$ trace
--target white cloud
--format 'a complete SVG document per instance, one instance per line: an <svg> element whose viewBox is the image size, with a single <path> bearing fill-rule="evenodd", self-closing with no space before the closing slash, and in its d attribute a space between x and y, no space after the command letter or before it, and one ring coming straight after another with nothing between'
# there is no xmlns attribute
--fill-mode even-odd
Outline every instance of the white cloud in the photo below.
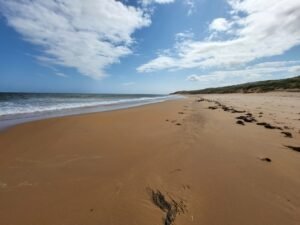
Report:
<svg viewBox="0 0 300 225"><path fill-rule="evenodd" d="M137 68L138 72L150 72L165 69L169 70L193 68L217 68L224 67L226 68L248 63L256 59L278 55L282 54L293 47L300 44L300 0L259 0L227 0L231 7L230 13L231 17L226 22L227 33L229 37L225 36L221 41L211 40L208 37L198 41L192 40L186 40L180 43L176 43L172 53L167 55L160 54L156 58ZM218 26L213 26L214 30L225 30L225 28L219 24Z"/></svg>
<svg viewBox="0 0 300 225"><path fill-rule="evenodd" d="M66 78L67 77L69 77L65 74L60 72L56 72L55 75Z"/></svg>
<svg viewBox="0 0 300 225"><path fill-rule="evenodd" d="M270 62L260 63L240 69L232 70L219 70L206 74L199 75L193 74L188 76L187 79L189 81L195 81L200 82L209 86L214 85L212 86L224 85L225 81L227 86L227 84L239 83L252 81L259 80L271 79L276 78L276 75L281 75L281 77L290 77L294 76L299 75L300 69L300 61L278 61L274 62Z"/></svg>
<svg viewBox="0 0 300 225"><path fill-rule="evenodd" d="M289 72L294 73L296 75L300 75L300 65L298 66L294 66L289 69Z"/></svg>
<svg viewBox="0 0 300 225"><path fill-rule="evenodd" d="M139 73L140 72L152 72L154 69L152 68L156 68L155 69L155 70L159 70L167 68L173 68L176 61L176 60L170 57L161 55L163 56L159 56L155 59L151 61L147 64L141 66L137 69Z"/></svg>
<svg viewBox="0 0 300 225"><path fill-rule="evenodd" d="M209 29L213 31L225 31L229 29L230 27L230 23L224 18L217 18L216 20L215 18L209 26Z"/></svg>
<svg viewBox="0 0 300 225"><path fill-rule="evenodd" d="M194 38L194 34L191 30L187 30L187 31L177 33L175 36L175 40L178 42L183 42L181 41L189 40L193 38Z"/></svg>
<svg viewBox="0 0 300 225"><path fill-rule="evenodd" d="M140 0L140 2L144 5L149 5L154 3L161 4L165 4L172 3L176 0Z"/></svg>
<svg viewBox="0 0 300 225"><path fill-rule="evenodd" d="M37 58L49 63L75 68L84 75L94 78L101 78L106 75L105 69L112 64L119 62L120 58L132 53L130 46L134 41L132 37L134 31L145 26L149 26L151 22L148 16L140 9L125 5L119 1L111 0L87 0L83 1L79 0L8 0L0 0L0 9L6 18L9 25L22 34L25 40L42 47L42 54Z"/></svg>
<svg viewBox="0 0 300 225"><path fill-rule="evenodd" d="M202 79L200 75L192 74L193 75L189 75L186 80L191 81L201 81L201 79ZM204 74L203 76L205 76Z"/></svg>

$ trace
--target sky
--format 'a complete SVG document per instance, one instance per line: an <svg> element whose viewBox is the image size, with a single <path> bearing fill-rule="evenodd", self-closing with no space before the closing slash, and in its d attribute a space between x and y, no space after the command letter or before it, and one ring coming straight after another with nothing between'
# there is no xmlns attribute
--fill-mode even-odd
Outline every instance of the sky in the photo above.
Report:
<svg viewBox="0 0 300 225"><path fill-rule="evenodd" d="M0 0L0 92L64 92L87 93L143 93L164 94L180 90L201 89L261 80L286 78L300 75L300 0L294 0L94 0Z"/></svg>

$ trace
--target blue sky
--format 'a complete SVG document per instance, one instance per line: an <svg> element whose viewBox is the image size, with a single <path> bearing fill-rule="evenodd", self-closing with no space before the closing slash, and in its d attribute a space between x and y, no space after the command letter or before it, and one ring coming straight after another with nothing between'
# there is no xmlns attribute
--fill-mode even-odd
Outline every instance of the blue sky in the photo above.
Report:
<svg viewBox="0 0 300 225"><path fill-rule="evenodd" d="M111 0L0 0L0 91L27 92L82 92L105 93L169 93L177 90L196 89L219 86L251 81L291 77L300 74L300 2L296 0L134 0L115 1Z"/></svg>

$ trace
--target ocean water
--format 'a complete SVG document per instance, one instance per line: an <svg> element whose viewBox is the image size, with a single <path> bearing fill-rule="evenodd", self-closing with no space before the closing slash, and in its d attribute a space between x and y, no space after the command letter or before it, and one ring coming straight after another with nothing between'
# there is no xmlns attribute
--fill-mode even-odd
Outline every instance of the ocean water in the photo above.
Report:
<svg viewBox="0 0 300 225"><path fill-rule="evenodd" d="M0 128L2 129L6 127L20 123L39 119L55 117L67 115L72 115L92 112L96 112L113 110L132 107L147 104L165 101L167 100L179 98L179 96L169 95L154 95L138 94L134 95L122 94L65 94L27 93L0 93Z"/></svg>

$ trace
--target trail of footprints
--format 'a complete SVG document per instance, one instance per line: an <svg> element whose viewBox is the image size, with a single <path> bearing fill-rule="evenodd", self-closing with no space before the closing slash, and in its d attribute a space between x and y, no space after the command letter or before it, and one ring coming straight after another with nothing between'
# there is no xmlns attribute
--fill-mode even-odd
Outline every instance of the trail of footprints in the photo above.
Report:
<svg viewBox="0 0 300 225"><path fill-rule="evenodd" d="M163 225L174 225L177 216L181 214L185 214L187 211L186 201L182 200L176 200L167 194L163 194L160 190L156 190L147 188L153 204L162 210L165 214L163 221ZM266 127L264 128L269 129L280 130L283 135L288 138L293 138L293 135L289 132L283 130L286 129L291 129L286 126L282 128L278 126L274 126L268 123L264 122L258 122L256 118L254 117L252 113L247 112L244 110L238 110L232 107L227 107L229 106L224 105L217 101L201 98L195 101L197 102L204 102L202 101L210 102L215 104L215 106L209 106L208 109L212 110L221 109L227 112L234 113L241 113L245 114L236 117L236 123L243 126L247 123L256 123L256 125ZM288 145L284 145L285 147L295 151L300 152L300 147L297 147ZM166 119L165 122L170 122L178 126L183 125L176 120L172 120ZM264 162L270 163L273 161L269 158L265 157L259 159ZM182 169L176 169L170 172L171 173L180 172ZM183 188L186 189L190 189L190 185L184 185ZM258 118L263 117L263 112L259 112ZM187 111L188 106L184 106L183 111ZM184 115L185 113L181 111L177 113L180 115Z"/></svg>
<svg viewBox="0 0 300 225"><path fill-rule="evenodd" d="M169 122L170 122L176 125L176 126L180 126L183 124L180 122L177 121L179 120L173 120L167 119L164 121ZM182 112L185 111L187 111L188 107L188 106L185 105L184 107L183 111L181 111L178 112L179 115L184 115L185 113L186 112Z"/></svg>

